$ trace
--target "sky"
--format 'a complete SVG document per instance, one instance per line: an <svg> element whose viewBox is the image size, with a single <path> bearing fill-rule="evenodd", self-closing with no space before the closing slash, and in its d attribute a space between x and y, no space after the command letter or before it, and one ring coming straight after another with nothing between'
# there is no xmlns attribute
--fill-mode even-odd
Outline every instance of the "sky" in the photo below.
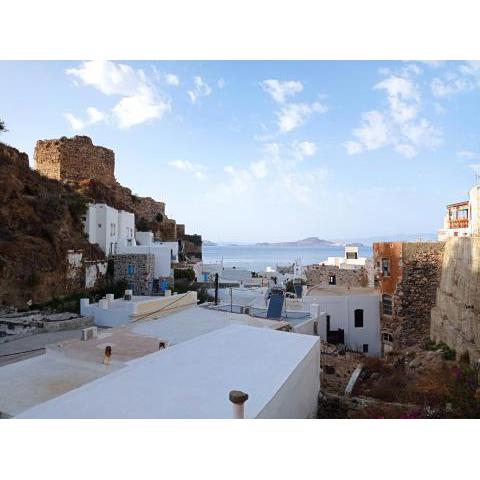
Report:
<svg viewBox="0 0 480 480"><path fill-rule="evenodd" d="M95 144L113 149L116 156L116 179L137 194L166 202L167 215L186 225L186 231L216 242L250 242L295 240L312 236L329 239L353 239L382 235L433 233L441 227L446 204L466 199L480 169L480 62L400 61L72 61L0 61L0 118L6 122L8 130L0 140L28 153L32 167L36 140L88 134Z"/></svg>

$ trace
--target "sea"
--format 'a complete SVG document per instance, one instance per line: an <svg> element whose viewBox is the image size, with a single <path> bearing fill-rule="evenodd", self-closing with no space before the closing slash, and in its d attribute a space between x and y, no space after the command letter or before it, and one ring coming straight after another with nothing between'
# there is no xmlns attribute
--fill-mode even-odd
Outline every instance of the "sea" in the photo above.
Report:
<svg viewBox="0 0 480 480"><path fill-rule="evenodd" d="M218 245L216 246L203 246L203 263L214 263L223 261L225 267L241 267L255 272L262 271L269 267L275 268L278 265L286 265L291 264L297 259L301 259L302 265L306 265L323 262L330 256L344 256L344 247L331 247L327 248L317 247L284 246L231 245ZM364 257L372 257L372 246L361 246L359 249L359 256Z"/></svg>

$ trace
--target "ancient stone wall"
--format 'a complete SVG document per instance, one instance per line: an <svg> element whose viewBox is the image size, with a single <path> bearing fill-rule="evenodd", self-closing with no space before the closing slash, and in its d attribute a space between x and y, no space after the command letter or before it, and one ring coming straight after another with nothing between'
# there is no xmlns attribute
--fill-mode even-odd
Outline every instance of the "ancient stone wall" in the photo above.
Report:
<svg viewBox="0 0 480 480"><path fill-rule="evenodd" d="M94 178L106 185L116 185L114 173L115 160L113 151L107 148L93 145L92 141L89 137L83 136L76 136L72 138L63 137L59 139L49 140L39 140L36 145L35 150L35 159L37 171L50 178L63 181L79 181Z"/></svg>
<svg viewBox="0 0 480 480"><path fill-rule="evenodd" d="M443 242L405 242L402 248L402 276L396 287L393 299L393 329L396 333L396 342L400 345L409 346L422 343L428 338L430 329L430 312L435 303L436 291L440 281L444 246Z"/></svg>
<svg viewBox="0 0 480 480"><path fill-rule="evenodd" d="M133 291L133 295L151 295L154 277L154 254L124 254L114 255L114 278L115 282L120 281L125 281Z"/></svg>
<svg viewBox="0 0 480 480"><path fill-rule="evenodd" d="M176 226L176 230L177 238L180 239L185 235L185 225L181 224L177 224Z"/></svg>
<svg viewBox="0 0 480 480"><path fill-rule="evenodd" d="M451 237L446 241L442 269L441 280L436 295L436 303L431 312L431 325L430 334L432 339L436 341L443 341L460 354L468 352L472 364L480 359L480 238Z"/></svg>
<svg viewBox="0 0 480 480"><path fill-rule="evenodd" d="M366 269L362 267L355 269L343 269L336 266L322 265L310 265L306 267L307 286L320 286L324 287L329 285L330 276L335 275L336 286L345 287L368 287L368 275Z"/></svg>
<svg viewBox="0 0 480 480"><path fill-rule="evenodd" d="M136 215L140 218L144 218L148 221L152 221L161 222L165 219L165 203L156 201L150 197L136 197L132 205L132 209L134 209Z"/></svg>

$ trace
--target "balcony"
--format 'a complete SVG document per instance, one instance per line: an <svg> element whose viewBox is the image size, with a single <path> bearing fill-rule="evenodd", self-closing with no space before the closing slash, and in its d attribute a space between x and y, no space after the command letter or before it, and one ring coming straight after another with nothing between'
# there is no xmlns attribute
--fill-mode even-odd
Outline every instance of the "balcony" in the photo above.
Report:
<svg viewBox="0 0 480 480"><path fill-rule="evenodd" d="M449 228L452 229L464 228L468 228L469 224L469 220L467 219L456 219L454 220L449 220Z"/></svg>

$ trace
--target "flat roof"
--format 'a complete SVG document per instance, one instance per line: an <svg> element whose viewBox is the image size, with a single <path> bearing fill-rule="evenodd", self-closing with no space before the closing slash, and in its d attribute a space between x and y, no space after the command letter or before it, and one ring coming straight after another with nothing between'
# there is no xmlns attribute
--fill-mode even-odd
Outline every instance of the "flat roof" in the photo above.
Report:
<svg viewBox="0 0 480 480"><path fill-rule="evenodd" d="M131 324L127 327L135 334L149 336L168 341L172 345L187 341L204 334L232 325L239 324L257 327L274 329L286 324L283 322L258 318L247 315L216 310L198 306L185 308L156 319L150 319L136 323Z"/></svg>
<svg viewBox="0 0 480 480"><path fill-rule="evenodd" d="M14 416L36 405L40 404L65 393L111 372L116 367L100 365L89 364L54 355L45 354L36 357L5 365L0 368L0 384L4 387L0 388L0 412L7 415Z"/></svg>
<svg viewBox="0 0 480 480"><path fill-rule="evenodd" d="M113 373L21 413L18 418L232 418L232 405L228 397L230 390L242 390L250 395L245 405L245 418L255 418L278 391L306 356L313 350L319 348L319 337L239 325L232 325L144 357Z"/></svg>
<svg viewBox="0 0 480 480"><path fill-rule="evenodd" d="M350 288L338 286L326 287L320 287L316 286L318 287L313 287L308 291L307 296L315 297L318 296L335 296L358 295L380 295L377 289L366 287L352 287Z"/></svg>
<svg viewBox="0 0 480 480"><path fill-rule="evenodd" d="M447 208L453 207L457 207L467 205L469 204L469 201L467 200L465 201L459 202L447 205Z"/></svg>

